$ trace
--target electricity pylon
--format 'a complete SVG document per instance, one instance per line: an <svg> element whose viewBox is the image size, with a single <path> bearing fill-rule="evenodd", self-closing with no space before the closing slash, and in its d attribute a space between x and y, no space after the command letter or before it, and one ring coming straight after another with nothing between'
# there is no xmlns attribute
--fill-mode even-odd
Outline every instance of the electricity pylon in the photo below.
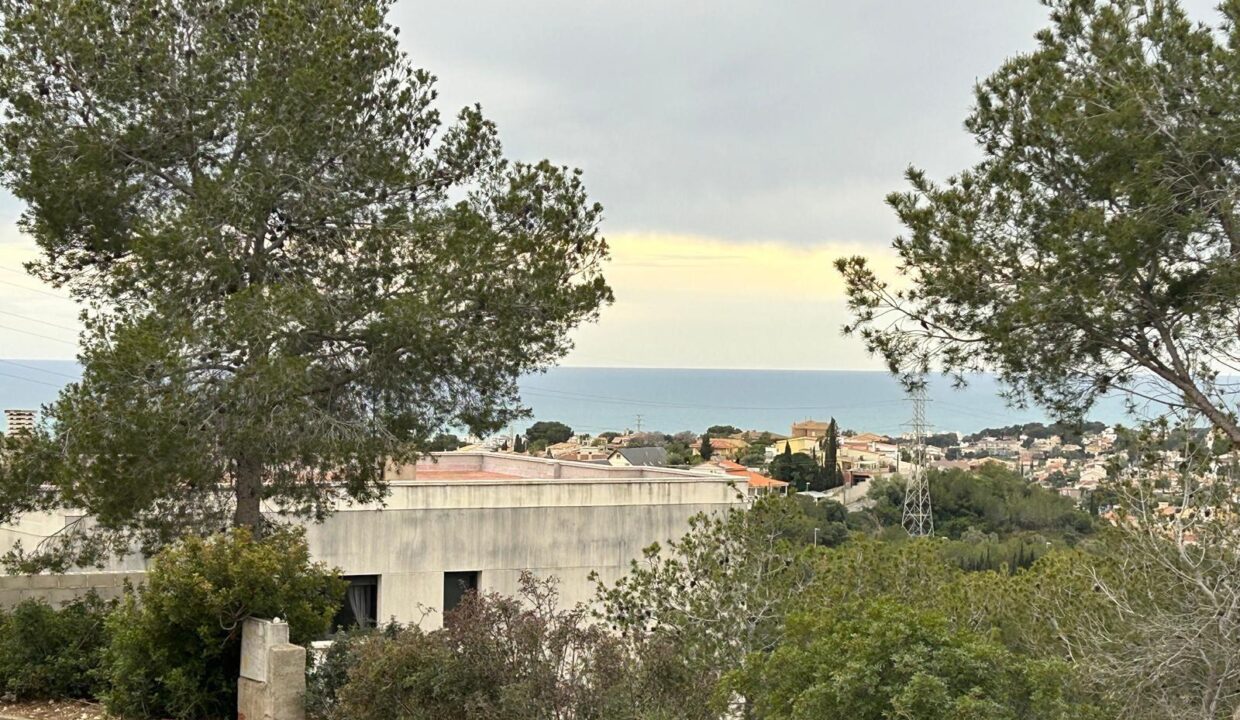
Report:
<svg viewBox="0 0 1240 720"><path fill-rule="evenodd" d="M926 465L927 461L926 444L927 427L925 415L926 394L924 381L911 392L913 418L911 422L913 445L911 452L911 470L907 480L903 511L902 524L910 537L929 537L934 533L931 503Z"/></svg>

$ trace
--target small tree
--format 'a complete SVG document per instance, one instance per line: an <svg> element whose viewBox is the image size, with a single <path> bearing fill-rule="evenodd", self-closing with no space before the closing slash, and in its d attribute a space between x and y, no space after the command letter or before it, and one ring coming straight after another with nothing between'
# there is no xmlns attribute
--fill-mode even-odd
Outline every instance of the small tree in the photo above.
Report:
<svg viewBox="0 0 1240 720"><path fill-rule="evenodd" d="M709 435L702 435L699 453L703 460L707 461L710 460L714 453L714 449Z"/></svg>
<svg viewBox="0 0 1240 720"><path fill-rule="evenodd" d="M513 449L515 453L522 454L526 453L526 447L524 439L522 435L517 435L514 441L514 445Z"/></svg>
<svg viewBox="0 0 1240 720"><path fill-rule="evenodd" d="M566 442L573 437L573 429L566 424L556 421L539 421L531 425L525 432L526 441L531 444L539 443L543 446Z"/></svg>
<svg viewBox="0 0 1240 720"><path fill-rule="evenodd" d="M324 635L341 604L346 584L332 570L312 561L302 532L282 529L256 542L248 529L242 528L205 539L192 537L159 553L151 564L145 586L127 596L107 623L111 637L104 668L111 682L105 697L109 711L122 717L195 719L207 717L230 717L235 710L242 621L248 616L279 617L289 623L291 642L303 644Z"/></svg>
<svg viewBox="0 0 1240 720"><path fill-rule="evenodd" d="M777 644L786 617L813 580L813 547L804 544L806 518L791 498L767 497L747 511L731 511L724 515L698 515L691 519L689 532L665 548L655 544L645 550L643 559L633 562L629 575L609 586L594 574L602 619L636 645L639 653L671 651L664 659L665 682L679 682L683 688L685 711L668 717L734 717L723 707L731 703L716 692L720 677L751 654L767 652Z"/></svg>

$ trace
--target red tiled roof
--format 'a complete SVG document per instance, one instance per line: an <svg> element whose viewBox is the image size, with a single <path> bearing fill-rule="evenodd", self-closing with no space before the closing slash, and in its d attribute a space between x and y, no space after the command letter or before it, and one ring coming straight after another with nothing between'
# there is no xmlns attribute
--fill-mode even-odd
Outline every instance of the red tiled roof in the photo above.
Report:
<svg viewBox="0 0 1240 720"><path fill-rule="evenodd" d="M756 472L750 471L742 467L740 470L728 470L727 474L732 476L744 478L749 486L757 488L782 487L786 487L789 483L771 478Z"/></svg>

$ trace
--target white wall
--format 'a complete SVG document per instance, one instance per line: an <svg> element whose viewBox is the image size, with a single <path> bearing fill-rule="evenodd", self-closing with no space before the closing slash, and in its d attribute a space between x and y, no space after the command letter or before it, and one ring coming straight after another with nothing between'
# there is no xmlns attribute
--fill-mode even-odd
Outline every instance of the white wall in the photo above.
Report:
<svg viewBox="0 0 1240 720"><path fill-rule="evenodd" d="M346 575L380 575L378 618L440 626L445 571L480 571L480 589L515 595L521 570L559 578L562 603L573 604L590 600L594 591L587 575L596 570L606 582L621 577L646 546L682 536L692 515L743 506L746 486L735 477L651 468L625 468L482 453L454 453L394 470L391 492L384 504L342 507L321 524L308 525L307 535L314 558L340 569ZM22 537L28 545L65 524L64 514L26 517L20 526L0 526L0 546ZM517 477L473 479L435 479L436 471L460 473L503 473ZM106 569L115 571L141 569L142 558L128 558ZM38 593L38 587L22 585L21 589ZM0 592L0 605L11 599ZM116 576L102 575L111 584Z"/></svg>

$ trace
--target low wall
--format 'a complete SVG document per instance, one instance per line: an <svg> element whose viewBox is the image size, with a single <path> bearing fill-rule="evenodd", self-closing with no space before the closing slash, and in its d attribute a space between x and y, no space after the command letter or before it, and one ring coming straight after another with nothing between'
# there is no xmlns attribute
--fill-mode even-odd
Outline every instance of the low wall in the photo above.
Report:
<svg viewBox="0 0 1240 720"><path fill-rule="evenodd" d="M103 599L119 598L123 593L126 581L136 587L144 581L145 573L139 572L81 572L61 575L40 574L34 575L0 576L0 608L10 608L26 599L41 599L57 607L93 590Z"/></svg>

